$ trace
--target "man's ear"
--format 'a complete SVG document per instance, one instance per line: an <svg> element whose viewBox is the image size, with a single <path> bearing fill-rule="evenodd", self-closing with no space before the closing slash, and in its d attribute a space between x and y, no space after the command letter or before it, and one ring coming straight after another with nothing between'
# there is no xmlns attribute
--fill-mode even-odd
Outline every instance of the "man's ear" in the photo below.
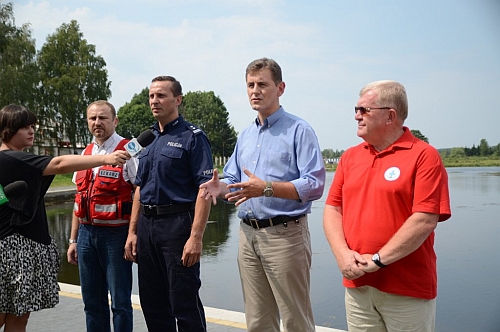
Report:
<svg viewBox="0 0 500 332"><path fill-rule="evenodd" d="M176 105L177 106L181 105L183 97L184 96L180 95L175 97Z"/></svg>
<svg viewBox="0 0 500 332"><path fill-rule="evenodd" d="M279 82L277 86L278 88L278 97L279 97L284 93L285 89L285 82L280 82L280 84Z"/></svg>
<svg viewBox="0 0 500 332"><path fill-rule="evenodd" d="M395 110L391 108L391 109L388 110L388 115L387 124L393 123L397 119L397 115L396 110Z"/></svg>

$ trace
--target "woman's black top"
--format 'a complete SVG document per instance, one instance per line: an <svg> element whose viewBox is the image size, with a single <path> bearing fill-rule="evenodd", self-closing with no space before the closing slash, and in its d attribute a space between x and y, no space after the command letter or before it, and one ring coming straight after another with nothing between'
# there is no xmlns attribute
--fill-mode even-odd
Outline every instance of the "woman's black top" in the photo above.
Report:
<svg viewBox="0 0 500 332"><path fill-rule="evenodd" d="M44 199L45 194L54 178L54 175L46 176L42 175L44 170L50 162L52 158L51 156L41 156L21 151L4 150L0 152L0 184L4 187L13 182L21 180L26 182L28 187L25 207L23 211L25 225L15 226L11 225L13 210L5 205L0 206L0 239L13 234L18 233L37 242L45 244L50 244L51 239L49 234Z"/></svg>

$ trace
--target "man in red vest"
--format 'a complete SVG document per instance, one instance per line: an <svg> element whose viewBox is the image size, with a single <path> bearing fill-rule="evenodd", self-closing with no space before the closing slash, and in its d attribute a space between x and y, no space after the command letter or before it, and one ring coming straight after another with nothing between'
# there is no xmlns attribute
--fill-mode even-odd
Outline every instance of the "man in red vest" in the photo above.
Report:
<svg viewBox="0 0 500 332"><path fill-rule="evenodd" d="M124 260L124 248L127 237L132 203L132 196L137 169L137 160L132 158L122 166L104 166L77 172L72 179L77 186L71 232L67 257L70 264L78 264L81 288L86 318L87 331L110 331L110 315L108 297L108 290L111 296L111 309L113 313L113 323L114 331L133 331L133 311L131 303L132 273L132 262ZM86 147L82 154L87 155L109 154L116 150L124 150L124 146L128 141L115 132L118 120L114 106L106 101L99 100L90 104L87 110L88 127L94 138L93 142Z"/></svg>

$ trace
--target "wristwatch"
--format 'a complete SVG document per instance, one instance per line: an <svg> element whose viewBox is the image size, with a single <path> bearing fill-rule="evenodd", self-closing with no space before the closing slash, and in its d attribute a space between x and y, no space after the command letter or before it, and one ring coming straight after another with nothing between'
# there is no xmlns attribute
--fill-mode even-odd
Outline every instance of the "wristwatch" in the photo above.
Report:
<svg viewBox="0 0 500 332"><path fill-rule="evenodd" d="M69 239L69 244L77 243L77 240L75 239Z"/></svg>
<svg viewBox="0 0 500 332"><path fill-rule="evenodd" d="M380 256L379 253L375 253L372 257L372 261L378 266L381 268L383 268L387 266L388 265L383 264L380 260Z"/></svg>
<svg viewBox="0 0 500 332"><path fill-rule="evenodd" d="M267 180L265 189L263 191L263 195L266 197L271 197L275 194L274 193L271 182Z"/></svg>

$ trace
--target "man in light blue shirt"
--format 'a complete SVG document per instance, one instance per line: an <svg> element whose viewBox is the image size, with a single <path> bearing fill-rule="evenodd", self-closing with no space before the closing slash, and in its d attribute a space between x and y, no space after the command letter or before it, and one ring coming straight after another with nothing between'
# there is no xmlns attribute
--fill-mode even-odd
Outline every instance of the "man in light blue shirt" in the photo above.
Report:
<svg viewBox="0 0 500 332"><path fill-rule="evenodd" d="M307 217L311 210L312 201L320 198L323 193L325 178L324 164L316 135L307 122L285 111L278 101L285 89L280 66L272 59L262 58L249 63L246 72L247 91L251 107L257 111L257 120L241 133L232 156L224 168L224 179L219 181L216 169L211 181L201 185L201 195L207 200L212 198L214 205L218 196L239 205L238 215L241 220L238 261L244 299L247 328L249 332L280 332L279 320L281 316L285 332L307 332L315 330L310 295L311 245Z"/></svg>

